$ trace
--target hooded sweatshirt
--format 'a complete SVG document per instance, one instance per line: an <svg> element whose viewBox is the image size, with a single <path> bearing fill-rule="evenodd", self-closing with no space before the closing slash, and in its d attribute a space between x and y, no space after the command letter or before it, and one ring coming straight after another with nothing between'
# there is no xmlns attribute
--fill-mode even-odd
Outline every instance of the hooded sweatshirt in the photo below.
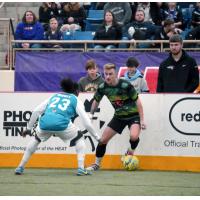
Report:
<svg viewBox="0 0 200 200"><path fill-rule="evenodd" d="M78 83L79 87L79 91L82 92L95 92L100 84L104 82L104 81L100 74L98 72L96 78L96 79L93 80L88 76L80 78L79 82Z"/></svg>

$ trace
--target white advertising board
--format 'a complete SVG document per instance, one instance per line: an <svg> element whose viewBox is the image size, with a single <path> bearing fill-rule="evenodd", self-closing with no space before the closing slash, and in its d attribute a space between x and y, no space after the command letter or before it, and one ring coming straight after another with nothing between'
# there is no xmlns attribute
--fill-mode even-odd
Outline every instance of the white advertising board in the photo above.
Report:
<svg viewBox="0 0 200 200"><path fill-rule="evenodd" d="M145 120L147 126L146 130L141 131L140 142L136 152L137 155L149 155L172 156L200 156L200 98L198 95L188 94L142 94L140 97L143 105ZM53 94L51 93L0 93L0 153L22 153L30 139L30 135L25 138L20 136L21 131L25 128L28 121L31 115L31 111L40 103ZM105 96L100 104L99 109L95 114L95 118L93 123L97 132L101 135L107 124L112 117L114 110ZM106 154L117 155L124 154L129 145L129 131L127 127L120 136L118 133L108 144ZM67 153L75 153L75 149L66 147L66 146L59 138L53 137L44 143L41 143L36 153L56 153L60 154ZM94 138L90 137L90 134L84 130L79 118L76 118L75 123L81 130L85 132L84 136L87 146L87 154L93 154L97 144ZM86 111L89 111L93 94L88 94L84 93L79 95L79 97L85 104Z"/></svg>

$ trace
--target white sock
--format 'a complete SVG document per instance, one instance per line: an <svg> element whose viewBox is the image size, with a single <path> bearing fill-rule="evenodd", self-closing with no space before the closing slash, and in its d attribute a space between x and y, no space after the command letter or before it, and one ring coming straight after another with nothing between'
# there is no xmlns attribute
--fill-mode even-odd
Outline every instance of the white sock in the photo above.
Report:
<svg viewBox="0 0 200 200"><path fill-rule="evenodd" d="M78 168L82 168L84 169L85 152L86 146L84 141L83 138L82 138L78 140L76 144L76 150L78 162Z"/></svg>
<svg viewBox="0 0 200 200"><path fill-rule="evenodd" d="M19 165L20 167L24 167L30 158L31 156L36 150L40 142L38 142L35 138L29 142L27 146L21 161Z"/></svg>
<svg viewBox="0 0 200 200"><path fill-rule="evenodd" d="M96 157L95 164L97 164L99 167L101 164L101 162L103 157Z"/></svg>

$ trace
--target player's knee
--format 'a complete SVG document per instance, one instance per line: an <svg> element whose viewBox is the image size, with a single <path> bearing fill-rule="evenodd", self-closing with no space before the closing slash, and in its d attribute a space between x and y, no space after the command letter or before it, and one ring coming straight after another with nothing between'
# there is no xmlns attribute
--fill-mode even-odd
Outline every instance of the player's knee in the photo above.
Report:
<svg viewBox="0 0 200 200"><path fill-rule="evenodd" d="M106 151L106 148L107 144L98 144L97 146L96 153L96 157L103 157Z"/></svg>
<svg viewBox="0 0 200 200"><path fill-rule="evenodd" d="M138 145L140 140L139 137L135 140L130 139L130 141L129 141L131 145L131 147L133 150L137 148Z"/></svg>

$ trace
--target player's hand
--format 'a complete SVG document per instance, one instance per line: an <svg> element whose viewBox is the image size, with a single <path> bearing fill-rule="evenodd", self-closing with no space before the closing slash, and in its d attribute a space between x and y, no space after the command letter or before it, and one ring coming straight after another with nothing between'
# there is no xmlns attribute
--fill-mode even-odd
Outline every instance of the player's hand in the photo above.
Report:
<svg viewBox="0 0 200 200"><path fill-rule="evenodd" d="M22 137L26 137L26 135L31 135L31 130L27 129L26 130L22 132Z"/></svg>
<svg viewBox="0 0 200 200"><path fill-rule="evenodd" d="M146 123L145 125L144 121L140 121L140 125L142 130L145 130L146 128Z"/></svg>

